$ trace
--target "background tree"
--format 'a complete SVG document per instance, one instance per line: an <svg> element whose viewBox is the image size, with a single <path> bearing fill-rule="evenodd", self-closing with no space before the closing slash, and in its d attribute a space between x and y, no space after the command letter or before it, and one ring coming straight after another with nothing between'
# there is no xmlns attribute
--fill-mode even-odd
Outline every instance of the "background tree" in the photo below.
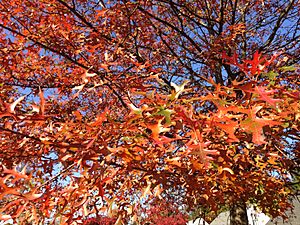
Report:
<svg viewBox="0 0 300 225"><path fill-rule="evenodd" d="M251 202L272 216L284 216L284 211L289 208L288 197L292 193L290 173L299 167L299 82L297 66L299 62L299 3L295 1L169 1L63 1L59 0L21 1L0 2L0 80L1 180L1 219L13 218L19 223L45 224L54 221L64 224L80 224L92 217L104 215L115 218L117 225L136 218L137 210L145 199L159 197L170 203L175 202L187 210L202 204L215 211L224 205L245 207L245 203Z"/></svg>

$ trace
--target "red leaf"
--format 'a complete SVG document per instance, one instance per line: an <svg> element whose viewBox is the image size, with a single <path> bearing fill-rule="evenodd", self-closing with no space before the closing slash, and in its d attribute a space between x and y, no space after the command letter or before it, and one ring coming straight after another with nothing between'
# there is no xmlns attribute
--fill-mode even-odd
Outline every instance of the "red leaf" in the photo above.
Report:
<svg viewBox="0 0 300 225"><path fill-rule="evenodd" d="M258 93L260 95L261 99L268 103L274 107L275 107L277 102L281 102L284 100L280 99L275 99L270 97L271 93L272 94L276 92L274 90L270 91L266 91L264 87L255 87L256 93Z"/></svg>

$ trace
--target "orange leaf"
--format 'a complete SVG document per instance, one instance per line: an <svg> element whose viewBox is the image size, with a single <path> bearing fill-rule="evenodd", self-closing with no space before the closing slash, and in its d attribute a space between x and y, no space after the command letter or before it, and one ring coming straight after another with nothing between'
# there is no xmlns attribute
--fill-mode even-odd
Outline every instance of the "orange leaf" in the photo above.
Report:
<svg viewBox="0 0 300 225"><path fill-rule="evenodd" d="M40 102L40 112L38 112L42 115L44 115L45 107L45 101L44 94L41 88L39 88L39 92Z"/></svg>
<svg viewBox="0 0 300 225"><path fill-rule="evenodd" d="M12 103L11 104L7 104L7 108L9 113L16 113L14 111L17 104L18 104L23 100L25 100L23 99L27 96L25 95L26 96L22 96Z"/></svg>

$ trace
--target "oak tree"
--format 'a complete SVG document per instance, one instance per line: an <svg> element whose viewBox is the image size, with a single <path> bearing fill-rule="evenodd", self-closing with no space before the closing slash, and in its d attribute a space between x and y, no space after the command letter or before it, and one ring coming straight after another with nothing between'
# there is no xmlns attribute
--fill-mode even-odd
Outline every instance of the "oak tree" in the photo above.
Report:
<svg viewBox="0 0 300 225"><path fill-rule="evenodd" d="M274 217L283 215L290 206L288 199L293 193L293 174L299 172L299 121L300 115L299 68L299 2L294 0L216 0L176 0L110 1L88 0L13 0L0 2L0 163L0 220L12 219L19 224L83 224L87 221L106 219L107 223L124 224L139 221L137 216L143 207L143 202L153 199L162 199L169 204L181 205L180 209L188 211L200 205L207 207L210 211L216 211L224 205L244 208L246 203L254 204L264 212Z"/></svg>

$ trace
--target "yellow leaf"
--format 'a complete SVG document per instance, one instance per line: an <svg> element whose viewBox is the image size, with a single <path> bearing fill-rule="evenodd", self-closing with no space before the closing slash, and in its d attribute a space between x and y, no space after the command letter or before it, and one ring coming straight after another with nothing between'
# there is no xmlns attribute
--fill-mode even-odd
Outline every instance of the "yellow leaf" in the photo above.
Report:
<svg viewBox="0 0 300 225"><path fill-rule="evenodd" d="M151 182L148 181L147 183L148 183L147 187L143 190L142 198L145 198L148 194L151 195L152 195L150 188L151 188Z"/></svg>
<svg viewBox="0 0 300 225"><path fill-rule="evenodd" d="M25 196L28 200L32 201L36 199L41 197L43 194L28 193L28 194L25 195Z"/></svg>
<svg viewBox="0 0 300 225"><path fill-rule="evenodd" d="M122 225L123 223L122 222L122 218L120 214L117 220L114 225Z"/></svg>
<svg viewBox="0 0 300 225"><path fill-rule="evenodd" d="M171 81L171 85L174 89L174 91L172 91L172 93L170 97L170 100L174 100L178 98L180 94L184 91L184 86L189 82L186 80L180 85L179 86L172 82Z"/></svg>
<svg viewBox="0 0 300 225"><path fill-rule="evenodd" d="M229 168L223 168L221 169L223 173L223 171L226 171L233 175L235 173Z"/></svg>
<svg viewBox="0 0 300 225"><path fill-rule="evenodd" d="M9 104L8 110L10 113L14 113L14 110L17 104L19 104L26 96L26 95L19 98L15 101L13 103Z"/></svg>

